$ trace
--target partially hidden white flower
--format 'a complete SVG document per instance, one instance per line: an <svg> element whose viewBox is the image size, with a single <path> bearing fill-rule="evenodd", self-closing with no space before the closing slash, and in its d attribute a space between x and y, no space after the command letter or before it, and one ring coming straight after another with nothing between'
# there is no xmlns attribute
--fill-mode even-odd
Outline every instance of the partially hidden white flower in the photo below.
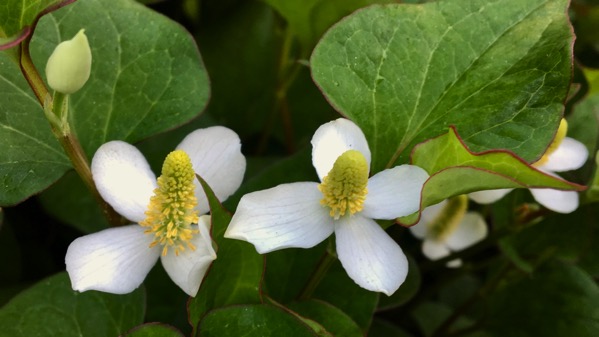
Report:
<svg viewBox="0 0 599 337"><path fill-rule="evenodd" d="M479 213L473 212L467 212L468 199L465 195L461 195L428 207L423 210L419 222L410 228L411 233L416 237L423 240L422 247L422 251L425 256L431 260L435 260L443 258L454 252L462 250L484 239L488 233L487 225L484 219ZM457 267L461 266L461 260L457 259L448 262L447 267Z"/></svg>
<svg viewBox="0 0 599 337"><path fill-rule="evenodd" d="M567 122L563 118L557 133L553 141L541 159L532 165L549 175L556 176L555 172L563 172L577 169L583 166L588 158L588 151L584 144L570 137L566 137L567 131ZM530 190L533 196L538 203L551 210L560 213L570 213L577 209L579 205L579 196L577 192L573 191L565 191L553 189L531 188ZM476 202L482 204L490 204L500 199L513 189L497 189L470 193L469 197Z"/></svg>
<svg viewBox="0 0 599 337"><path fill-rule="evenodd" d="M240 140L236 133L224 127L211 127L197 130L189 134L166 159L158 181L141 152L131 145L121 141L111 141L101 146L96 152L92 161L92 172L94 181L102 197L119 213L129 220L138 224L108 229L78 238L69 246L65 259L67 269L74 291L96 290L118 294L128 293L139 287L160 256L164 268L173 281L190 296L195 296L209 266L216 257L210 234L210 216L198 216L209 211L208 201L194 173L206 180L220 200L228 198L240 185L245 171L246 161L240 150Z"/></svg>
<svg viewBox="0 0 599 337"><path fill-rule="evenodd" d="M359 127L349 120L341 118L320 126L312 138L312 162L322 183L306 182L283 184L273 188L248 194L243 196L224 236L247 241L253 244L259 253L266 253L285 248L310 248L323 241L334 232L336 237L336 249L338 257L350 278L365 289L390 295L397 290L406 278L408 267L407 259L399 246L373 219L393 219L411 214L419 209L421 190L429 175L421 168L410 165L403 165L382 171L369 178L371 154L365 137Z"/></svg>

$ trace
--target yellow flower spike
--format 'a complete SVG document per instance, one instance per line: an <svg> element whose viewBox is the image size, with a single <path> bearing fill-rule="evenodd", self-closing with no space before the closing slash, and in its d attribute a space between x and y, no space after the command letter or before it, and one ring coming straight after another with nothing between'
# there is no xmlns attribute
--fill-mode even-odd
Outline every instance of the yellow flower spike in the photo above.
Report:
<svg viewBox="0 0 599 337"><path fill-rule="evenodd" d="M338 219L348 213L352 215L362 210L367 193L368 173L369 171L368 164L364 156L358 151L354 150L350 150L343 153L335 162L331 170L318 187L323 194L323 198L320 203L330 208L330 213L331 217Z"/></svg>
<svg viewBox="0 0 599 337"><path fill-rule="evenodd" d="M442 211L429 223L427 223L428 232L431 238L438 241L444 241L449 235L453 233L464 217L468 207L468 197L465 195L461 195L454 197L447 200L447 204L443 207Z"/></svg>
<svg viewBox="0 0 599 337"><path fill-rule="evenodd" d="M547 162L549 157L561 144L567 134L568 126L566 119L562 118L556 134L552 142L549 146L546 151L541 158L536 162L531 165L538 167L541 166Z"/></svg>
<svg viewBox="0 0 599 337"><path fill-rule="evenodd" d="M191 238L199 231L191 229L191 225L198 222L198 212L194 209L197 205L197 200L194 194L195 188L194 182L195 174L189 157L182 149L170 153L165 159L162 169L162 174L157 180L158 187L155 189L146 212L146 218L139 225L150 228L145 233L152 233L155 237L150 247L159 244L163 246L162 255L166 255L172 246L176 255L187 247L194 250L195 246L190 243Z"/></svg>

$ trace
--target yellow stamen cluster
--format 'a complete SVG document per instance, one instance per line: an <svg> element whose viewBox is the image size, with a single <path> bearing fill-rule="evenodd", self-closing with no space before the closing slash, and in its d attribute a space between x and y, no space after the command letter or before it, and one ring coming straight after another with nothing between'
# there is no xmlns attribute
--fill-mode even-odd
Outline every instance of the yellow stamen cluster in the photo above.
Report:
<svg viewBox="0 0 599 337"><path fill-rule="evenodd" d="M338 219L348 213L352 215L362 210L367 193L368 174L369 170L368 164L365 158L359 151L354 150L350 150L343 153L335 162L331 170L318 187L323 194L323 198L320 203L330 208L330 214L334 219Z"/></svg>
<svg viewBox="0 0 599 337"><path fill-rule="evenodd" d="M541 158L537 162L533 163L533 166L541 166L547 162L549 157L561 144L567 133L568 127L567 121L564 119L562 119L556 134L552 142L549 146L546 151Z"/></svg>
<svg viewBox="0 0 599 337"><path fill-rule="evenodd" d="M468 206L468 197L465 195L460 195L455 197L448 199L446 204L438 215L431 222L427 223L427 229L428 236L437 241L444 241L450 234L454 232L457 227L464 217Z"/></svg>
<svg viewBox="0 0 599 337"><path fill-rule="evenodd" d="M157 180L157 185L146 212L146 219L139 224L148 228L144 233L153 233L155 238L149 247L153 247L159 244L163 246L162 255L167 255L170 246L174 249L176 255L185 250L185 246L195 251L195 247L190 241L194 234L199 232L191 228L191 224L198 222L198 211L194 209L197 204L194 181L195 175L189 156L182 150L172 151L166 158L162 168L162 174Z"/></svg>

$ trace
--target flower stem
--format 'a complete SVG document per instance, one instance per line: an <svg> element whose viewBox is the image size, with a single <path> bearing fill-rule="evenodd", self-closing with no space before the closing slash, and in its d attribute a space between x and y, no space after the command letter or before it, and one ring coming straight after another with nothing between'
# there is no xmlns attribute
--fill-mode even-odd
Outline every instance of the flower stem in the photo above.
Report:
<svg viewBox="0 0 599 337"><path fill-rule="evenodd" d="M26 40L21 43L20 48L20 62L21 71L28 82L40 104L44 106L44 101L46 97L49 93L47 88L35 66L31 58L29 51L29 43L31 39L32 33Z"/></svg>
<svg viewBox="0 0 599 337"><path fill-rule="evenodd" d="M68 119L68 95L57 92L56 91L52 99L48 93L44 102L44 111L50 123L52 131L69 158L74 168L90 191L100 206L106 218L111 226L118 226L123 224L124 220L111 206L104 201L96 188L92 175L88 160L76 136L70 130Z"/></svg>
<svg viewBox="0 0 599 337"><path fill-rule="evenodd" d="M305 300L309 299L312 295L314 291L320 283L332 265L337 259L337 257L333 247L330 240L329 245L318 263L318 264L298 297L298 300Z"/></svg>

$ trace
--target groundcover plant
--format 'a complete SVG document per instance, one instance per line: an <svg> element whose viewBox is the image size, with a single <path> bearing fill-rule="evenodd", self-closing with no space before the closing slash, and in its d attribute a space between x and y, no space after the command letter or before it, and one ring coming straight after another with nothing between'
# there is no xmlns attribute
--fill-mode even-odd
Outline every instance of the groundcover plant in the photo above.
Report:
<svg viewBox="0 0 599 337"><path fill-rule="evenodd" d="M224 336L523 337L599 337L599 175L597 154L599 123L599 2L591 0L180 0L2 0L0 14L0 257L0 337L59 336Z"/></svg>

